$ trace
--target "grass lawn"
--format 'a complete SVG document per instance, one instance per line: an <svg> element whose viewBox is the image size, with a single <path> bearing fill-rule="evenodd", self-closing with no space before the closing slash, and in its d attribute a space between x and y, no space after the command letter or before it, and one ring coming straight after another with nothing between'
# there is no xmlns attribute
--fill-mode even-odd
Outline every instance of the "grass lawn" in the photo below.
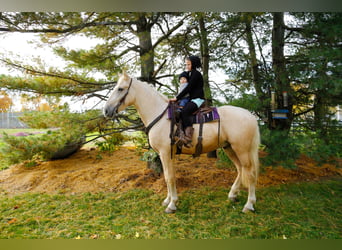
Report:
<svg viewBox="0 0 342 250"><path fill-rule="evenodd" d="M82 194L72 195L23 194L12 197L4 193L0 194L0 239L6 239L10 238L21 239L26 238L53 239L202 239L341 239L342 225L342 186L341 177L334 180L328 180L312 183L289 184L259 189L257 193L258 197L256 208L256 213L243 214L241 210L245 201L246 192L242 192L241 200L234 204L227 201L228 189L221 189L203 188L191 190L181 193L177 213L169 215L164 213L161 204L164 197L149 190L132 190L127 192L117 193Z"/></svg>

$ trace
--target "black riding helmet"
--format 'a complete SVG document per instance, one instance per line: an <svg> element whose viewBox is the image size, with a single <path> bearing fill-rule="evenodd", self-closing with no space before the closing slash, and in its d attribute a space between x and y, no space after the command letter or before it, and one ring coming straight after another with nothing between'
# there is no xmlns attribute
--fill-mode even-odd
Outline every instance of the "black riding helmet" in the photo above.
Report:
<svg viewBox="0 0 342 250"><path fill-rule="evenodd" d="M189 80L189 76L188 72L185 71L180 74L178 79L180 80L180 78L184 77L188 80Z"/></svg>
<svg viewBox="0 0 342 250"><path fill-rule="evenodd" d="M201 66L201 61L199 57L197 56L192 55L186 58L191 61L192 66L192 70L193 69L201 68L202 64Z"/></svg>

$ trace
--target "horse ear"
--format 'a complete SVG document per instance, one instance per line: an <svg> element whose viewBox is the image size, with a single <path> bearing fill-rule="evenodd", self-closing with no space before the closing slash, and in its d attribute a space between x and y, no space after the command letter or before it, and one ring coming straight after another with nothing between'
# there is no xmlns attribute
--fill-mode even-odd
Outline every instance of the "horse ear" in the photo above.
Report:
<svg viewBox="0 0 342 250"><path fill-rule="evenodd" d="M124 79L129 79L129 77L124 69L122 72L122 76L124 76Z"/></svg>

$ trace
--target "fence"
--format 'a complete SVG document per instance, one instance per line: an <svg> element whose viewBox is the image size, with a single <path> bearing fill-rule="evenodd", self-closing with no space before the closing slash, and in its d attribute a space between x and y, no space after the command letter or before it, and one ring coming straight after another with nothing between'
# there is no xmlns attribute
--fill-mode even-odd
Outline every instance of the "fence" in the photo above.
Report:
<svg viewBox="0 0 342 250"><path fill-rule="evenodd" d="M27 128L29 127L18 118L24 114L21 112L3 112L5 113L0 113L0 128L6 129L21 128Z"/></svg>

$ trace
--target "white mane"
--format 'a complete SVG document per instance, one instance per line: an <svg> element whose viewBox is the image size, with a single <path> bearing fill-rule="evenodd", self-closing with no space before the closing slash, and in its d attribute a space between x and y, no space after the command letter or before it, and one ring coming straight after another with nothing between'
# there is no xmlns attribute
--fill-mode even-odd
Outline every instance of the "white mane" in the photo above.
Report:
<svg viewBox="0 0 342 250"><path fill-rule="evenodd" d="M168 102L169 98L166 97L166 96L159 92L159 91L149 84L147 82L141 81L135 78L132 79L135 80L137 82L143 84L141 85L148 89L152 91L147 91L151 93L152 92L157 93L161 98L167 102Z"/></svg>

